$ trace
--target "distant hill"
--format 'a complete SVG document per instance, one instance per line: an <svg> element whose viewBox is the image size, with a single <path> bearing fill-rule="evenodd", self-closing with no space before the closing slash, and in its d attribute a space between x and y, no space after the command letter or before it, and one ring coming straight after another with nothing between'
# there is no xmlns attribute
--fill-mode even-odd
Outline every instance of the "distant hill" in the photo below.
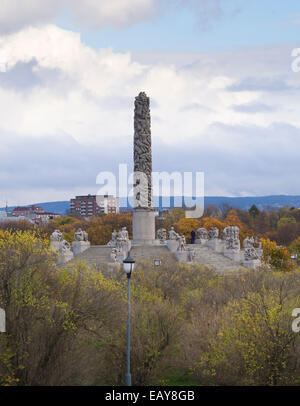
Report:
<svg viewBox="0 0 300 406"><path fill-rule="evenodd" d="M206 196L204 199L204 205L206 206L210 204L213 204L221 208L225 204L233 207L248 210L254 203L260 210L264 209L277 208L287 206L300 208L300 196L278 195L271 195L273 196L249 197L236 197L214 196ZM162 204L162 199L158 197L154 197L154 207L160 209L160 210L164 208ZM170 197L170 206L173 207L174 205L174 200L177 199L183 202L183 197ZM185 201L188 207L192 207L192 198L187 197ZM122 201L120 198L121 203L120 206L122 207L126 207L126 200Z"/></svg>
<svg viewBox="0 0 300 406"><path fill-rule="evenodd" d="M33 203L35 205L43 208L45 211L60 214L65 215L67 210L69 210L70 206L70 202L68 201L57 201L55 202ZM9 206L8 209L9 211L13 210L16 206ZM5 208L1 208L0 210L5 210ZM29 205L24 205L27 206L31 206Z"/></svg>
<svg viewBox="0 0 300 406"><path fill-rule="evenodd" d="M261 211L262 209L277 208L288 206L298 208L300 208L300 196L282 195L270 195L272 196L250 197L205 197L205 205L214 204L220 207L222 204L226 203L234 207L242 209L249 209L254 203Z"/></svg>
<svg viewBox="0 0 300 406"><path fill-rule="evenodd" d="M300 208L300 196L280 195L271 195L273 196L249 197L236 197L214 196L209 196L205 197L205 206L212 204L222 207L223 204L227 204L233 207L248 210L254 203L261 211L262 209L279 208L285 206ZM46 211L65 215L70 207L70 201L57 201L55 202L33 203L36 205L41 207ZM158 209L163 209L161 198L154 197L154 206ZM128 208L127 200L124 198L120 198L120 208ZM171 208L174 204L174 197L170 198ZM10 212L15 206L14 206L8 208ZM0 208L0 210L5 210L5 208ZM187 202L190 201L187 197Z"/></svg>

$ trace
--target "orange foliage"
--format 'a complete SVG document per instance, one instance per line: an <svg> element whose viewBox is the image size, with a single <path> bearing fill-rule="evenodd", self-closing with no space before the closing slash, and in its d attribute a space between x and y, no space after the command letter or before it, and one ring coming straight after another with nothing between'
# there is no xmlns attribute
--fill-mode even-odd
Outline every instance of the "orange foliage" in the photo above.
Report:
<svg viewBox="0 0 300 406"><path fill-rule="evenodd" d="M241 243L248 236L254 236L253 230L249 230L245 224L243 224L238 215L237 210L233 209L228 212L228 213L224 221L227 227L228 226L238 226L240 231L240 239Z"/></svg>
<svg viewBox="0 0 300 406"><path fill-rule="evenodd" d="M236 210L233 209L229 211L224 221L227 227L228 226L237 226L241 229L243 226L243 225L239 218L238 214Z"/></svg>
<svg viewBox="0 0 300 406"><path fill-rule="evenodd" d="M202 219L201 218L200 224L201 222L201 227L203 227L209 230L212 228L218 228L220 234L223 229L225 228L226 224L219 220L215 218L206 217Z"/></svg>
<svg viewBox="0 0 300 406"><path fill-rule="evenodd" d="M174 224L174 227L177 232L182 235L182 234L189 240L191 235L191 231L196 231L200 226L200 222L198 219L188 218L183 218L178 221L178 222Z"/></svg>

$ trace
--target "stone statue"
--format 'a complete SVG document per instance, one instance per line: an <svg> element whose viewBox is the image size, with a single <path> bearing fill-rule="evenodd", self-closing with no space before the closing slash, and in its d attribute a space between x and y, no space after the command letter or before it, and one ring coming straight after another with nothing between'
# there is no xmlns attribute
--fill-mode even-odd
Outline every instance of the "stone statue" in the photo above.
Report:
<svg viewBox="0 0 300 406"><path fill-rule="evenodd" d="M222 233L222 238L225 242L225 246L226 250L240 251L240 247L239 232L239 227L235 226L227 226L229 227L225 227Z"/></svg>
<svg viewBox="0 0 300 406"><path fill-rule="evenodd" d="M244 258L246 261L250 261L259 259L259 256L255 248L252 246L253 247L248 247L244 249Z"/></svg>
<svg viewBox="0 0 300 406"><path fill-rule="evenodd" d="M120 235L119 232L116 240L116 245L117 251L122 251L123 245L123 239Z"/></svg>
<svg viewBox="0 0 300 406"><path fill-rule="evenodd" d="M80 228L78 228L78 230L74 233L74 237L75 241L88 241L88 233L84 231Z"/></svg>
<svg viewBox="0 0 300 406"><path fill-rule="evenodd" d="M258 237L255 237L255 238L254 242L258 249L261 250L262 250L262 242L260 242Z"/></svg>
<svg viewBox="0 0 300 406"><path fill-rule="evenodd" d="M63 235L60 230L56 229L51 235L50 237L51 241L55 242L59 242L63 241Z"/></svg>
<svg viewBox="0 0 300 406"><path fill-rule="evenodd" d="M258 237L253 238L255 237L251 236L253 237L246 237L243 242L244 253L244 257L245 261L247 261L260 260L263 254L262 245L261 241L260 243Z"/></svg>
<svg viewBox="0 0 300 406"><path fill-rule="evenodd" d="M238 226L234 226L233 229L233 235L234 239L239 240L239 228Z"/></svg>
<svg viewBox="0 0 300 406"><path fill-rule="evenodd" d="M179 236L178 242L178 246L177 250L180 251L185 251L186 249L186 240L184 235L180 235L182 236Z"/></svg>
<svg viewBox="0 0 300 406"><path fill-rule="evenodd" d="M208 238L208 232L206 228L198 228L196 231L196 239L207 240Z"/></svg>
<svg viewBox="0 0 300 406"><path fill-rule="evenodd" d="M152 195L152 163L151 140L151 128L150 105L150 100L144 92L141 92L135 99L134 124L134 170L135 174L134 185L137 189L134 193L135 207L149 208L153 208ZM146 185L139 176L138 173L142 173L146 177L147 183Z"/></svg>
<svg viewBox="0 0 300 406"><path fill-rule="evenodd" d="M188 260L189 262L193 262L193 261L195 257L195 250L191 249L189 249L188 252Z"/></svg>
<svg viewBox="0 0 300 406"><path fill-rule="evenodd" d="M178 240L180 236L179 235L174 229L174 227L171 227L171 228L169 232L169 240Z"/></svg>
<svg viewBox="0 0 300 406"><path fill-rule="evenodd" d="M243 241L243 248L249 248L254 247L254 245L255 241L253 237L249 237L247 236Z"/></svg>
<svg viewBox="0 0 300 406"><path fill-rule="evenodd" d="M225 249L226 248L228 250L232 250L239 251L240 249L240 241L234 238L228 238L226 241Z"/></svg>
<svg viewBox="0 0 300 406"><path fill-rule="evenodd" d="M65 240L63 240L60 245L60 246L59 250L60 254L65 255L69 252L71 252L71 247L70 243Z"/></svg>
<svg viewBox="0 0 300 406"><path fill-rule="evenodd" d="M72 243L72 250L74 255L78 255L80 254L89 248L90 248L90 243L88 240L88 233L83 230L80 228L79 227L75 233L74 232L74 237L75 241L73 242Z"/></svg>
<svg viewBox="0 0 300 406"><path fill-rule="evenodd" d="M115 229L112 233L112 237L110 241L109 241L107 245L109 246L116 247L117 238L118 234L116 230Z"/></svg>
<svg viewBox="0 0 300 406"><path fill-rule="evenodd" d="M161 244L165 243L165 242L167 238L167 234L166 229L162 228L157 230L157 237L160 241Z"/></svg>
<svg viewBox="0 0 300 406"><path fill-rule="evenodd" d="M122 236L123 240L127 240L129 239L129 235L126 227L123 227L121 231Z"/></svg>
<svg viewBox="0 0 300 406"><path fill-rule="evenodd" d="M51 249L55 251L59 254L57 258L57 263L59 264L63 264L69 261L73 258L74 255L71 249L71 247L70 243L65 240L64 241L63 235L60 230L55 230L50 237L51 241L51 246L50 244Z"/></svg>
<svg viewBox="0 0 300 406"><path fill-rule="evenodd" d="M115 229L112 234L112 238L107 245L111 247L116 248L117 254L118 255L123 255L127 254L131 247L131 243L129 239L129 235L127 230L125 226L122 229L117 232Z"/></svg>
<svg viewBox="0 0 300 406"><path fill-rule="evenodd" d="M218 228L214 227L208 232L208 239L210 240L214 239L218 239L219 233L219 232Z"/></svg>
<svg viewBox="0 0 300 406"><path fill-rule="evenodd" d="M117 255L118 251L117 248L113 248L110 255L111 261L113 263L117 262Z"/></svg>

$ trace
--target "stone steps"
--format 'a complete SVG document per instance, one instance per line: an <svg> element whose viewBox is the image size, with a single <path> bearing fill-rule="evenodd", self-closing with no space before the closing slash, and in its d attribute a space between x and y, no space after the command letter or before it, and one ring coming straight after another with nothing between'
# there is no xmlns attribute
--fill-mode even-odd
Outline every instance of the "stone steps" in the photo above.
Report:
<svg viewBox="0 0 300 406"><path fill-rule="evenodd" d="M133 246L131 249L131 257L137 262L152 262L153 264L154 259L159 259L164 262L166 261L171 262L176 262L175 256L170 252L166 246ZM102 267L104 264L106 267L108 263L111 262L110 255L112 248L107 246L92 246L85 251L74 258L71 262L73 263L80 259L84 260L87 264L91 266Z"/></svg>
<svg viewBox="0 0 300 406"><path fill-rule="evenodd" d="M152 264L155 259L159 259L163 262L174 263L176 263L176 259L173 253L170 252L166 246L133 246L131 250L131 255L133 259L137 262L152 262Z"/></svg>
<svg viewBox="0 0 300 406"><path fill-rule="evenodd" d="M102 245L98 245L96 246L92 246L88 249L82 253L74 257L74 259L70 262L76 262L76 260L81 259L85 261L88 265L92 266L96 266L97 268L104 264L106 264L111 261L110 260L110 255L112 248L107 246Z"/></svg>
<svg viewBox="0 0 300 406"><path fill-rule="evenodd" d="M193 249L195 253L194 263L201 265L206 265L210 266L219 272L224 271L230 271L240 269L241 265L224 256L223 254L215 252L215 251L208 247L203 246L195 244L188 244L187 247Z"/></svg>
<svg viewBox="0 0 300 406"><path fill-rule="evenodd" d="M187 247L195 250L194 264L210 266L218 272L227 271L235 271L241 267L239 264L226 257L222 254L216 252L210 248L195 244L188 244ZM160 259L164 263L176 264L177 260L174 254L165 246L133 246L131 249L131 256L137 263L148 262L152 262L156 259ZM76 260L81 259L91 266L95 266L99 269L106 268L108 263L111 262L110 255L112 248L107 246L93 246L74 258L71 262L72 263L76 262Z"/></svg>

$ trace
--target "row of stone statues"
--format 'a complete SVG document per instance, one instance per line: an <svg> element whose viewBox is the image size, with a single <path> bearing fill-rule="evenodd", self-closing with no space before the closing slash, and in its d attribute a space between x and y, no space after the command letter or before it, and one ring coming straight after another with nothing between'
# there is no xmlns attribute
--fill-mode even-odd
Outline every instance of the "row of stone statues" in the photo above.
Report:
<svg viewBox="0 0 300 406"><path fill-rule="evenodd" d="M123 227L122 229L118 231L114 230L112 233L112 237L108 244L106 245L110 246L115 247L121 244L122 241L126 241L129 240L129 235L126 227Z"/></svg>
<svg viewBox="0 0 300 406"><path fill-rule="evenodd" d="M176 241L178 242L178 245L177 249L178 251L182 251L186 250L186 240L184 235L181 235L174 230L174 226L173 228L172 226L169 232L169 240ZM161 228L157 230L157 238L160 242L161 244L165 244L167 240L167 233L166 229L162 228Z"/></svg>
<svg viewBox="0 0 300 406"><path fill-rule="evenodd" d="M78 228L76 232L74 234L74 240L77 241L88 241L88 233L84 231L80 228ZM51 235L50 237L51 241L56 242L60 242L64 240L62 232L60 230L56 229Z"/></svg>
<svg viewBox="0 0 300 406"><path fill-rule="evenodd" d="M213 228L209 231L202 227L197 230L195 243L204 244L210 247L237 262L241 262L246 266L253 266L255 267L261 265L262 250L262 246L257 237L246 237L243 241L243 246L241 251L239 227L235 226L227 226L221 233L221 239L219 239L219 231L217 228Z"/></svg>
<svg viewBox="0 0 300 406"><path fill-rule="evenodd" d="M63 238L63 235L61 231L57 229L52 233L50 237L51 243L51 247L54 251L58 252L58 263L65 263L71 260L74 256L79 254L83 252L90 247L90 243L88 240L88 233L84 231L79 227L74 234L74 241L71 247L71 244Z"/></svg>
<svg viewBox="0 0 300 406"><path fill-rule="evenodd" d="M157 229L157 238L161 244L167 245L169 249L173 252L179 261L186 262L192 262L195 256L195 251L186 245L186 239L184 235L181 235L175 231L174 227L173 226L167 234L167 230L163 228ZM168 239L166 238L168 234Z"/></svg>
<svg viewBox="0 0 300 406"><path fill-rule="evenodd" d="M195 244L199 244L204 245L228 257L234 261L242 263L246 266L252 267L261 266L262 246L257 237L246 237L243 242L242 250L241 247L239 229L237 226L228 226L223 229L219 239L219 230L217 227L213 227L209 230L203 227L197 229L195 234L196 234ZM157 229L157 238L160 242L160 244L166 244L171 251L175 253L178 252L190 251L188 258L194 257L194 254L191 248L187 248L185 238L175 231L173 226L167 234L167 230L163 228Z"/></svg>

